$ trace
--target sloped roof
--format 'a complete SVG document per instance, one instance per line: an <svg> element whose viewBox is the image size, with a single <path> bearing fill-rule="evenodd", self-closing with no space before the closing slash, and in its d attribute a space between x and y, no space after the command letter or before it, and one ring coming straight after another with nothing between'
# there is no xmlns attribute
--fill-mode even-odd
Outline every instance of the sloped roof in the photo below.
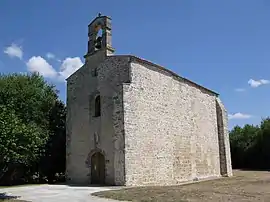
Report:
<svg viewBox="0 0 270 202"><path fill-rule="evenodd" d="M179 75L172 71L162 66L152 62L138 57L133 55L112 55L106 57L123 57L128 58L130 62L136 62L148 65L152 67L157 68L157 70L162 71L173 77L178 80L183 81L203 90L209 93L213 94L217 96L219 96L220 95L216 92L203 86L192 81ZM68 80L71 76L75 74L75 72L73 74L69 76L66 80ZM76 71L76 72L79 71L80 68Z"/></svg>
<svg viewBox="0 0 270 202"><path fill-rule="evenodd" d="M217 96L219 95L218 93L214 91L196 83L175 73L172 71L160 65L156 64L152 62L138 57L133 55L114 55L109 57L129 57L130 62L136 62L144 64L149 65L167 73L171 76L179 80L185 81L186 82L197 87L206 91Z"/></svg>

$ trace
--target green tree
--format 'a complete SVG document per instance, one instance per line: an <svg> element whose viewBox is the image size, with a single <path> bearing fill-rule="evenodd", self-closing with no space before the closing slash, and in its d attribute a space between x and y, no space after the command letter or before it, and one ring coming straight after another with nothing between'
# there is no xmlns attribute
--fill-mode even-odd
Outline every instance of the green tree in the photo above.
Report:
<svg viewBox="0 0 270 202"><path fill-rule="evenodd" d="M44 137L43 132L35 123L25 123L20 119L16 115L15 110L9 109L2 105L0 105L0 168L1 170L0 179L9 183L15 179L20 175L19 168L24 165L24 166L28 166L37 160L39 156L39 152L40 147L46 143L46 137Z"/></svg>
<svg viewBox="0 0 270 202"><path fill-rule="evenodd" d="M250 156L248 155L252 155L251 153L256 143L256 139L260 128L257 126L247 124L242 128L238 126L234 127L232 131L230 133L230 142L231 146L232 162L234 168L237 168L248 167L248 164L253 164L250 160Z"/></svg>
<svg viewBox="0 0 270 202"><path fill-rule="evenodd" d="M270 146L269 148L270 142L270 117L262 120L260 125L256 126L246 124L243 128L236 126L230 131L230 138L231 152L232 162L233 168L260 169L270 169Z"/></svg>
<svg viewBox="0 0 270 202"><path fill-rule="evenodd" d="M8 75L0 75L0 165L0 184L13 183L13 179L23 174L23 169L30 168L33 170L39 159L44 153L45 146L50 134L50 122L51 112L53 109L58 98L57 93L54 86L49 84L40 76L36 74L23 75L19 74L12 74Z"/></svg>
<svg viewBox="0 0 270 202"><path fill-rule="evenodd" d="M49 183L52 183L61 179L57 178L57 174L62 176L62 181L65 171L66 163L65 159L66 153L66 134L65 132L66 108L63 102L59 101L57 101L54 107L51 111L50 118L50 134L49 139L46 145L45 150L46 150L45 154L41 160L41 171L47 178Z"/></svg>
<svg viewBox="0 0 270 202"><path fill-rule="evenodd" d="M256 144L254 148L254 157L255 161L254 164L258 166L261 169L270 169L270 146L269 148L270 142L270 118L267 118L262 120L260 126L260 130L256 139Z"/></svg>

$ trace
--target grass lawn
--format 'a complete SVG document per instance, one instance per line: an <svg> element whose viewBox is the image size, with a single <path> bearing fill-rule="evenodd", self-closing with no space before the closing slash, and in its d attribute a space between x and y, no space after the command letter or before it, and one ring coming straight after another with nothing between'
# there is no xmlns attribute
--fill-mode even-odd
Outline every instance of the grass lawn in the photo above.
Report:
<svg viewBox="0 0 270 202"><path fill-rule="evenodd" d="M215 180L207 181L184 185L175 186L159 187L148 187L126 188L120 190L116 190L100 192L94 193L93 195L112 199L139 202L186 202L190 201L195 202L199 202L203 201L210 202L229 201L236 202L245 202L250 201L254 202L259 201L270 201L270 172L264 171L234 171L234 176L230 178L223 178Z"/></svg>

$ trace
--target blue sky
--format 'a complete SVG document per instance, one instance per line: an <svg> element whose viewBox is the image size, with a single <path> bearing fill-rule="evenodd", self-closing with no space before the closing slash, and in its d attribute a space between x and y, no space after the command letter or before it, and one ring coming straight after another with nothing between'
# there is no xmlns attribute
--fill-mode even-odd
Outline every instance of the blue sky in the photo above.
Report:
<svg viewBox="0 0 270 202"><path fill-rule="evenodd" d="M114 1L108 0L98 1L80 0L76 1L66 0L26 1L0 0L0 9L1 28L0 35L0 71L5 73L16 72L38 71L45 76L48 81L55 84L60 91L60 98L65 100L66 91L64 78L78 68L84 62L83 57L87 49L87 26L98 12L112 17L113 35L113 46L116 50L116 54L133 54L164 66L174 71L180 75L186 77L219 93L230 114L230 127L237 124L242 125L246 123L258 124L262 118L270 115L269 110L270 96L269 92L270 86L269 82L270 78L270 1L264 0L226 0L221 1L211 0L200 1L196 0L169 0L165 1L143 0L130 1L122 0Z"/></svg>

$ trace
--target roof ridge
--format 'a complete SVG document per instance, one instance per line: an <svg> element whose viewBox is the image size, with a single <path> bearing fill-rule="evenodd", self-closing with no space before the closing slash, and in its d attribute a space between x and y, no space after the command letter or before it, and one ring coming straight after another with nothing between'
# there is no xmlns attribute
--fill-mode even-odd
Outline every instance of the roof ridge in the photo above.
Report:
<svg viewBox="0 0 270 202"><path fill-rule="evenodd" d="M132 55L112 55L107 57L129 57L130 59L130 61L135 61L143 63L148 65L153 66L159 69L160 70L164 71L179 79L182 79L187 82L200 88L213 94L217 96L219 95L218 93L210 89L203 86L188 79L184 77L183 77L176 73L171 70L168 69L160 65L145 59L143 59L139 57Z"/></svg>

